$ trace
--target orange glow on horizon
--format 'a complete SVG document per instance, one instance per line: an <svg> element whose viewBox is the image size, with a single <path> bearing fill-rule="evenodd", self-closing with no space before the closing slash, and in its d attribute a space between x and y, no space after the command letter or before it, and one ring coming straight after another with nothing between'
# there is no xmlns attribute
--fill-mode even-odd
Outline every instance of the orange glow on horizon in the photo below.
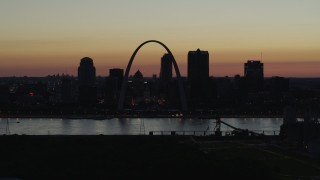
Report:
<svg viewBox="0 0 320 180"><path fill-rule="evenodd" d="M111 50L105 52L101 51L75 52L64 53L67 51L52 53L54 52L20 53L4 53L0 54L1 65L0 68L0 76L45 76L53 74L66 74L77 75L77 70L81 58L87 56L91 57L97 70L97 75L103 76L107 76L109 68L121 68L125 69L132 54L136 47L127 52L123 51L112 52ZM265 64L264 69L266 77L274 76L295 77L320 77L320 51L310 51L267 51L263 52L263 57L262 62ZM210 76L233 76L237 74L243 75L243 63L250 59L255 59L260 60L262 54L257 51L234 51L230 52L206 49L201 47L200 50L209 50L210 68ZM160 60L165 51L161 46L151 46L141 49L135 57L130 74L132 74L139 68L145 76L151 76L155 74L159 75L160 69ZM171 48L179 67L180 71L184 77L187 73L187 48L183 51L175 51L175 48ZM194 48L190 50L196 50Z"/></svg>
<svg viewBox="0 0 320 180"><path fill-rule="evenodd" d="M320 77L320 62L296 62L292 63L284 62L264 62L264 71L265 77L279 76L286 77ZM44 76L56 74L67 74L77 76L77 69L79 65L77 61L76 64L71 65L67 66L45 66L41 67L23 66L5 67L7 68L0 67L0 76ZM241 63L235 63L231 62L225 63L218 62L210 63L210 76L219 77L227 76L232 77L237 74L243 76L243 64L246 60ZM140 65L133 63L130 73L130 75L134 74L138 69L142 72L145 77L150 77L155 74L159 77L160 67L160 62L157 64L146 64ZM125 69L127 65L108 65L101 63L95 62L94 61L97 73L97 76L108 76L110 68L120 68ZM185 77L187 73L187 63L178 63L180 72ZM173 70L173 75L175 76L174 68Z"/></svg>

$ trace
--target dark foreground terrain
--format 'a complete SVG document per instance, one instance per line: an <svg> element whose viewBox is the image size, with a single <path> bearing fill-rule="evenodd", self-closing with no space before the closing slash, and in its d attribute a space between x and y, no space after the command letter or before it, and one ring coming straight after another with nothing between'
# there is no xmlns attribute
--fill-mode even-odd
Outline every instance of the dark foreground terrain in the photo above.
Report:
<svg viewBox="0 0 320 180"><path fill-rule="evenodd" d="M230 137L215 139L211 137L151 136L31 136L13 136L0 136L0 178L39 179L151 179L201 179L205 178L214 179L315 179L320 176L320 162L316 159L312 159L293 153L279 144L282 143L276 138L255 138L237 139Z"/></svg>

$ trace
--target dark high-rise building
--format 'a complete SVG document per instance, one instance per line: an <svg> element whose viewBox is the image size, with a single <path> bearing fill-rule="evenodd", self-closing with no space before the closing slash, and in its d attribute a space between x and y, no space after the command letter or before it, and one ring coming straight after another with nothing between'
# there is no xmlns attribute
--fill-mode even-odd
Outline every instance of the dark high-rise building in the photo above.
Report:
<svg viewBox="0 0 320 180"><path fill-rule="evenodd" d="M88 57L85 57L81 59L80 65L78 68L78 75L79 85L82 86L91 86L95 85L96 74L96 70L94 66L93 61L92 59Z"/></svg>
<svg viewBox="0 0 320 180"><path fill-rule="evenodd" d="M82 104L92 104L96 103L97 96L97 92L95 84L96 75L96 71L92 59L88 57L85 57L81 59L80 65L78 69L79 92L79 102Z"/></svg>
<svg viewBox="0 0 320 180"><path fill-rule="evenodd" d="M132 83L133 97L133 104L138 104L142 102L143 100L145 88L144 78L141 72L138 70L134 75L132 79Z"/></svg>
<svg viewBox="0 0 320 180"><path fill-rule="evenodd" d="M261 91L263 88L264 75L263 68L263 63L257 60L248 60L247 63L244 64L244 75L247 82L248 90L251 91L255 92L256 91Z"/></svg>
<svg viewBox="0 0 320 180"><path fill-rule="evenodd" d="M117 81L117 83L116 81L119 90L120 90L122 85L123 79L124 74L123 69L115 68L114 69L110 69L109 72L109 77Z"/></svg>
<svg viewBox="0 0 320 180"><path fill-rule="evenodd" d="M109 77L106 78L106 99L107 103L109 103L114 104L118 102L118 100L122 84L123 80L123 69L115 68L109 70Z"/></svg>
<svg viewBox="0 0 320 180"><path fill-rule="evenodd" d="M190 99L192 105L199 107L200 104L204 104L208 99L209 83L209 55L208 51L202 51L199 49L195 50L197 51L189 51L188 56L188 71L189 93L189 101Z"/></svg>
<svg viewBox="0 0 320 180"><path fill-rule="evenodd" d="M145 86L144 83L144 78L141 72L138 70L134 75L132 80L133 86L133 88L134 96L141 97L143 96Z"/></svg>
<svg viewBox="0 0 320 180"><path fill-rule="evenodd" d="M172 56L169 55L171 54L166 54L168 53L164 54L162 58L161 57L161 62L160 79L163 81L168 81L168 80L172 79L172 65L173 59L172 61Z"/></svg>
<svg viewBox="0 0 320 180"><path fill-rule="evenodd" d="M171 92L173 88L172 83L172 73L173 57L169 54L167 53L163 55L163 56L161 59L160 80L157 85L158 86L157 91L159 99L161 99L162 102L166 102L166 103L170 102L171 98L171 96L169 100L170 90Z"/></svg>
<svg viewBox="0 0 320 180"><path fill-rule="evenodd" d="M190 83L200 81L207 81L209 77L209 55L208 51L202 51L199 49L195 50L197 51L189 51L188 56L188 80Z"/></svg>

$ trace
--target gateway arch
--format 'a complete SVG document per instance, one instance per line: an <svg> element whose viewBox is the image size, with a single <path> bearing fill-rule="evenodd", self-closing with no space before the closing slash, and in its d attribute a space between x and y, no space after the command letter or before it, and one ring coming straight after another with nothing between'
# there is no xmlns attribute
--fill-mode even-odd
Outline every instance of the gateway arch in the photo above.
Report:
<svg viewBox="0 0 320 180"><path fill-rule="evenodd" d="M129 73L134 59L136 55L142 46L143 47L145 44L150 43L155 43L159 44L164 48L166 49L167 53L171 56L172 56L173 63L176 74L176 76L178 80L179 91L181 104L181 109L182 111L186 111L187 110L186 95L183 86L183 84L178 66L173 55L167 46L161 42L156 40L149 40L142 43L142 44L138 46L132 55L130 59L126 68L125 74L121 88L119 100L118 105L118 111L122 111L124 106L125 95L127 87Z"/></svg>

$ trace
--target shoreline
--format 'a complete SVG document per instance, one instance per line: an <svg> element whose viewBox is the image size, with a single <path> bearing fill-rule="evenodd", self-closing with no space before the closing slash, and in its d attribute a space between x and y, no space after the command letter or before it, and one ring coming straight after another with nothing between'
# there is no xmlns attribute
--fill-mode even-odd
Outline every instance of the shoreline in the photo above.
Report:
<svg viewBox="0 0 320 180"><path fill-rule="evenodd" d="M103 120L108 120L116 118L165 118L190 119L206 119L227 118L283 118L283 115L219 115L221 116L215 115L200 115L202 116L196 115L186 115L182 116L162 115L0 115L0 118L4 119L7 118L34 118L39 119L43 118L64 119L82 119Z"/></svg>

